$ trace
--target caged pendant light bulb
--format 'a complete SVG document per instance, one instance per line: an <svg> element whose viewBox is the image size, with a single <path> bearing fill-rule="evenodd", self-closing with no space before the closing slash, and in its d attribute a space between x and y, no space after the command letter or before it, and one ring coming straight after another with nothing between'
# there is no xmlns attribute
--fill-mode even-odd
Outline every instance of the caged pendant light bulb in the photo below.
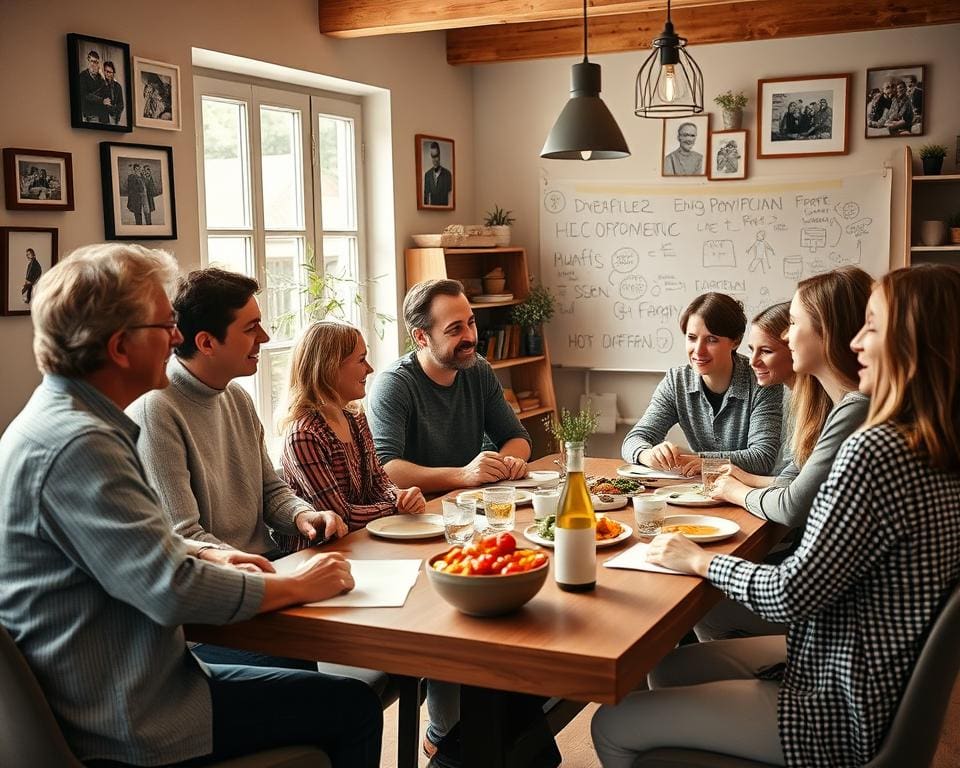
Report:
<svg viewBox="0 0 960 768"><path fill-rule="evenodd" d="M548 136L540 154L542 158L586 160L614 159L628 157L630 152L622 133L614 118L600 97L601 85L601 67L587 60L587 1L583 1L584 47L583 61L572 66L570 98L562 110Z"/></svg>
<svg viewBox="0 0 960 768"><path fill-rule="evenodd" d="M703 81L701 69L686 50L687 40L675 33L671 18L671 3L667 1L667 19L662 34L651 43L653 49L641 67L637 77L635 114L640 117L658 118L691 116L703 112Z"/></svg>

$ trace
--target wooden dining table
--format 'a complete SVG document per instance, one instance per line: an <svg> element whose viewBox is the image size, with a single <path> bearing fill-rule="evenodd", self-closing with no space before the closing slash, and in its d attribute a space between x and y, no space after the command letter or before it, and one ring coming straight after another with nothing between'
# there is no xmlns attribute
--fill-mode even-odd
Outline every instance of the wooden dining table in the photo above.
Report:
<svg viewBox="0 0 960 768"><path fill-rule="evenodd" d="M504 723L497 724L490 711L500 706L500 692L516 692L573 701L614 704L638 686L657 663L720 598L720 593L700 577L606 568L601 563L640 541L636 535L616 546L598 549L597 589L583 594L560 591L551 574L538 594L518 611L500 617L478 618L462 614L439 597L422 571L401 608L292 607L226 626L188 625L187 639L283 656L324 661L381 670L408 680L431 679L461 683L461 733L464 767L504 768L528 764L523 756L511 755L502 742ZM755 517L738 506L719 505L702 509L676 509L676 515L692 512L725 517L737 523L741 530L729 539L706 545L711 551L760 560L782 537L785 529ZM378 539L363 529L325 546L325 550L342 552L348 559L427 559L448 547L441 538L402 541ZM615 477L620 459L586 458L586 474ZM522 531L534 521L531 506L519 506L514 531L520 545L537 546L524 541ZM632 505L605 514L634 526ZM530 469L555 469L552 455L531 463ZM417 722L416 712L401 713L401 729ZM440 499L429 502L427 512L440 512ZM400 762L415 765L416 755L406 755ZM306 558L312 553L308 550L289 557Z"/></svg>

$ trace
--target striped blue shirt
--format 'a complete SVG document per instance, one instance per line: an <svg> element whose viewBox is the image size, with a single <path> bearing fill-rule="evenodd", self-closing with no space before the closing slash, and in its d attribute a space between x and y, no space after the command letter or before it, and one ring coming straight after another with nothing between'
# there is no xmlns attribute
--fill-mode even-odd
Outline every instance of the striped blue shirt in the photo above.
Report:
<svg viewBox="0 0 960 768"><path fill-rule="evenodd" d="M626 436L622 448L622 456L626 461L636 463L640 452L662 442L671 428L679 423L691 450L704 457L725 457L750 473L769 475L773 470L780 452L783 423L783 389L781 385L762 387L758 385L746 357L736 353L733 374L719 410L715 413L705 394L703 379L688 365L678 366L669 370L655 391L644 415Z"/></svg>
<svg viewBox="0 0 960 768"><path fill-rule="evenodd" d="M136 451L137 426L99 390L79 380L47 375L0 441L0 618L35 673L73 752L83 761L100 758L142 765L160 765L206 754L212 750L212 718L210 694L202 668L187 651L181 624L188 622L221 624L253 617L263 600L263 577L214 566L189 556L187 542L172 533Z"/></svg>

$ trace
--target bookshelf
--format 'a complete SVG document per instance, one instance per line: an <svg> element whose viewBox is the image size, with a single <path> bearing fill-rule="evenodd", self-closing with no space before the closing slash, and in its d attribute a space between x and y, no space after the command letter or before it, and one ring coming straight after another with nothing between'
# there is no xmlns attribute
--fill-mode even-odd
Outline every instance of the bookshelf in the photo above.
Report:
<svg viewBox="0 0 960 768"><path fill-rule="evenodd" d="M424 280L448 278L462 281L480 278L497 267L503 268L506 278L505 292L514 294L512 301L471 303L476 315L479 340L510 326L510 309L524 300L530 289L528 263L525 249L520 247L475 248L409 248L405 250L406 288ZM544 339L543 355L518 355L519 343L512 344L514 354L492 355L490 363L504 387L512 389L514 393L533 392L539 394L539 404L520 411L518 415L534 442L533 459L556 450L542 425L543 416L557 412L549 352ZM504 343L508 351L511 345Z"/></svg>
<svg viewBox="0 0 960 768"><path fill-rule="evenodd" d="M922 246L920 236L920 222L926 219L948 220L952 215L960 212L960 171L951 174L931 175L914 175L914 158L910 146L904 148L905 209L904 234L904 266L925 262L960 263L960 243L949 243L949 228L947 232L947 242L934 246Z"/></svg>

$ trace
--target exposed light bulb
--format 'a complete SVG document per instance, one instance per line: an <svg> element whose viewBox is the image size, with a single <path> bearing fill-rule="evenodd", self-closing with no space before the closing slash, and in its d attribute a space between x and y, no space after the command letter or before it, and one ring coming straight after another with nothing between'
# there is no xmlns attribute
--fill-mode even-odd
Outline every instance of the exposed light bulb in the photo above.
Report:
<svg viewBox="0 0 960 768"><path fill-rule="evenodd" d="M658 93L661 101L667 103L673 103L682 99L687 96L687 90L684 77L678 77L675 69L675 65L666 63L663 67L663 73L658 86Z"/></svg>
<svg viewBox="0 0 960 768"><path fill-rule="evenodd" d="M590 160L592 156L593 152L592 150L581 150L580 153L582 159L586 161Z"/></svg>

